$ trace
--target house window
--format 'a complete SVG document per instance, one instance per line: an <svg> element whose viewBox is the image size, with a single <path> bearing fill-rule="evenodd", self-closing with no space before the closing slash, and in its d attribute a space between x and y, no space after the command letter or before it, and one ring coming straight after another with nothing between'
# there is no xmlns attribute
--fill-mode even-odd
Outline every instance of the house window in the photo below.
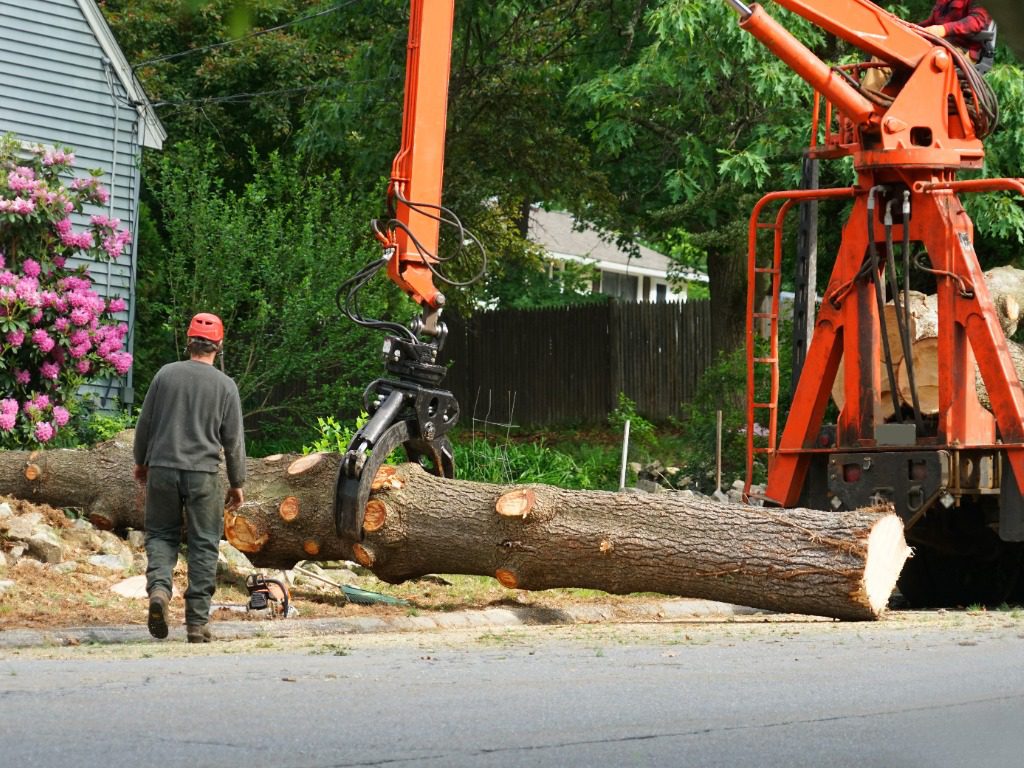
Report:
<svg viewBox="0 0 1024 768"><path fill-rule="evenodd" d="M663 303L667 301L668 285L659 283L655 287L656 298L656 302Z"/></svg>
<svg viewBox="0 0 1024 768"><path fill-rule="evenodd" d="M638 281L636 276L632 276L608 272L603 272L601 276L601 293L623 300L630 301L637 301Z"/></svg>

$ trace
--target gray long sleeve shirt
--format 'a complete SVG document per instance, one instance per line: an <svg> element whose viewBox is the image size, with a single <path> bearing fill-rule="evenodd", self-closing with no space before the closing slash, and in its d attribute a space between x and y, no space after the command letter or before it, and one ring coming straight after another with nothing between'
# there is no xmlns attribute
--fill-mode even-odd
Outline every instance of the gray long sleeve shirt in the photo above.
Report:
<svg viewBox="0 0 1024 768"><path fill-rule="evenodd" d="M244 435L241 406L238 390L233 380L212 365L194 359L166 364L156 374L147 393L136 427L134 443L135 464L205 472L218 472L220 453L223 448L228 479L231 487L242 487L246 474Z"/></svg>

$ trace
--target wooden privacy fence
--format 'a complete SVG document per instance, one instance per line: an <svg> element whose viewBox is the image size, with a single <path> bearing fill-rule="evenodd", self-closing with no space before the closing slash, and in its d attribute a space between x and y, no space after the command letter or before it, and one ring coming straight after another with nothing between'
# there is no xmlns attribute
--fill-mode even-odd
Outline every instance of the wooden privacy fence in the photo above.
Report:
<svg viewBox="0 0 1024 768"><path fill-rule="evenodd" d="M699 378L711 361L709 301L691 301L684 303L609 303L538 310L506 310L482 312L467 320L447 315L449 334L442 357L450 366L446 382L462 406L461 424L468 426L473 419L532 426L603 422L616 406L619 391L635 401L638 413L654 421L678 415L680 406L694 396Z"/></svg>

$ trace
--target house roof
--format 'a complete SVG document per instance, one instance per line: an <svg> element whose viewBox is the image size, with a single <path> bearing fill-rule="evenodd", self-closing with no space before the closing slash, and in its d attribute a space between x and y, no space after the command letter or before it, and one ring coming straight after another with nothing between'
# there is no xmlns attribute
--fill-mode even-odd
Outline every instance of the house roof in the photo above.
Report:
<svg viewBox="0 0 1024 768"><path fill-rule="evenodd" d="M112 68L141 117L140 143L146 148L161 149L167 133L152 105L141 84L135 76L129 63L95 1L96 0L77 0L79 6L102 49L109 60Z"/></svg>
<svg viewBox="0 0 1024 768"><path fill-rule="evenodd" d="M667 275L671 261L668 257L648 247L640 245L637 256L602 237L598 230L587 223L582 230L576 228L576 218L569 213L560 211L548 211L535 207L531 209L528 233L528 239L544 248L551 256L596 263L609 266L616 265L647 274ZM685 276L689 280L706 281L707 276L695 271L690 276L689 271Z"/></svg>

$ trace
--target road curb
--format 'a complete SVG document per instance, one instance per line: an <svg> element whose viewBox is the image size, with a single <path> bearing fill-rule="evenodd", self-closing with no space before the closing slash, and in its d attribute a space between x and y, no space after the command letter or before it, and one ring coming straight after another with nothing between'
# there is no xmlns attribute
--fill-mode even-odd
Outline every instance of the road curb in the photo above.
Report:
<svg viewBox="0 0 1024 768"><path fill-rule="evenodd" d="M703 617L751 615L764 612L756 609L711 601L676 599L623 606L610 603L596 603L555 609L538 606L518 606L388 617L358 617L331 619L283 619L260 621L216 621L213 625L218 641L260 638L314 637L337 635L408 632L456 629L481 629L536 625L562 626L580 624L643 622L666 622ZM46 630L20 629L0 630L0 649L186 641L184 626L172 627L167 641L154 640L143 625L117 626L74 627Z"/></svg>

